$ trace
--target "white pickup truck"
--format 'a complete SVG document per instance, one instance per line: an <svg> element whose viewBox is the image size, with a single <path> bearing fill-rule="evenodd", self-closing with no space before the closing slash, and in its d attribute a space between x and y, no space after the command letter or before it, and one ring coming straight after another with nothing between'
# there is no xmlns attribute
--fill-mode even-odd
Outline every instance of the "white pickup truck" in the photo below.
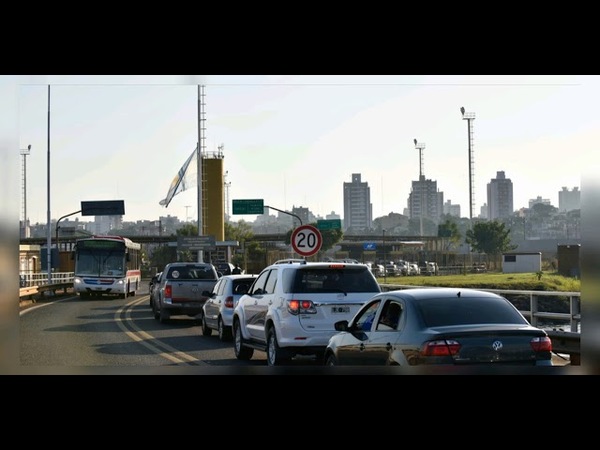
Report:
<svg viewBox="0 0 600 450"><path fill-rule="evenodd" d="M168 320L174 315L186 315L190 317L194 317L202 312L202 308L219 278L219 274L211 263L179 262L174 262L166 265L161 275L159 284L152 290L151 305L154 317L162 323Z"/></svg>

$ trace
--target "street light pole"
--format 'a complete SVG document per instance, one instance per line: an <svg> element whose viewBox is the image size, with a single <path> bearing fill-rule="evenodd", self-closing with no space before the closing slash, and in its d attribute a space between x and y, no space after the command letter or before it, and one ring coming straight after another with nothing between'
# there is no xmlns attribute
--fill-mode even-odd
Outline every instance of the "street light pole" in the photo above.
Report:
<svg viewBox="0 0 600 450"><path fill-rule="evenodd" d="M384 283L388 282L387 281L387 260L386 256L385 239L385 229L382 229L382 241L383 255L384 265L383 263L384 269Z"/></svg>
<svg viewBox="0 0 600 450"><path fill-rule="evenodd" d="M47 217L47 281L50 285L52 281L51 246L52 237L51 230L51 207L50 198L51 200L50 191L50 161L51 163L50 153L50 85L48 85L48 106L47 147Z"/></svg>
<svg viewBox="0 0 600 450"><path fill-rule="evenodd" d="M29 229L27 215L27 199L26 188L27 184L26 165L26 158L30 153L31 147L30 143L26 149L21 149L20 153L23 157L23 197L22 201L23 207L23 229L22 238L29 238Z"/></svg>

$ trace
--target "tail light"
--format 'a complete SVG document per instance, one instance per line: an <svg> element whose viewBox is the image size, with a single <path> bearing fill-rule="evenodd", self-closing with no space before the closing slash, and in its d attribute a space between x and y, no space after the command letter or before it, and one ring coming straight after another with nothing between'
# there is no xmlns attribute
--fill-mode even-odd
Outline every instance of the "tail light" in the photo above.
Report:
<svg viewBox="0 0 600 450"><path fill-rule="evenodd" d="M535 352L552 352L552 343L551 339L547 336L542 337L536 337L531 340L530 344L532 348Z"/></svg>
<svg viewBox="0 0 600 450"><path fill-rule="evenodd" d="M171 298L172 296L172 286L168 284L166 284L164 290L164 297L167 298Z"/></svg>
<svg viewBox="0 0 600 450"><path fill-rule="evenodd" d="M304 314L316 314L317 312L316 308L313 302L309 300L293 300L287 300L287 309L289 313L293 315Z"/></svg>
<svg viewBox="0 0 600 450"><path fill-rule="evenodd" d="M234 301L233 296L229 296L225 298L224 304L226 308L233 308L234 306Z"/></svg>
<svg viewBox="0 0 600 450"><path fill-rule="evenodd" d="M421 349L421 354L428 357L435 356L452 356L458 354L461 346L457 341L453 340L437 340L424 343Z"/></svg>

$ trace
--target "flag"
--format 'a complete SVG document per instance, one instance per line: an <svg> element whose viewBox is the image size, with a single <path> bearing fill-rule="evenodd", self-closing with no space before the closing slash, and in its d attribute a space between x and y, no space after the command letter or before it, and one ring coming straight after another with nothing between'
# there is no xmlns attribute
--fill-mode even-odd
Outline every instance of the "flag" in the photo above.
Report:
<svg viewBox="0 0 600 450"><path fill-rule="evenodd" d="M165 199L162 200L158 203L162 206L168 207L173 197L179 193L184 191L190 187L196 185L197 175L197 146L190 156L189 156L172 181Z"/></svg>

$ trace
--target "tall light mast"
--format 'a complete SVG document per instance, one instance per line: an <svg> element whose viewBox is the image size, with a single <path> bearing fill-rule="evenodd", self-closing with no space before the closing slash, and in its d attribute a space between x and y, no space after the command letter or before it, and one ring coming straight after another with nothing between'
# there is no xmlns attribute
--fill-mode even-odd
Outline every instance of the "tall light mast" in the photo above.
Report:
<svg viewBox="0 0 600 450"><path fill-rule="evenodd" d="M414 142L415 146L419 151L419 183L418 183L420 195L420 236L423 236L423 220L424 198L424 184L425 179L423 167L423 158L422 154L425 147L425 143L419 143L415 137Z"/></svg>
<svg viewBox="0 0 600 450"><path fill-rule="evenodd" d="M225 171L224 178L224 182L225 194L224 199L225 203L226 221L229 222L230 220L230 210L229 206L230 204L229 193L229 189L232 183L227 181L228 175L228 171Z"/></svg>
<svg viewBox="0 0 600 450"><path fill-rule="evenodd" d="M198 225L198 236L203 236L203 183L202 160L203 154L205 154L205 142L206 124L204 95L205 96L204 90L205 86L203 85L198 85L198 134L197 157L197 211L198 217L197 221ZM203 250L198 250L198 262L203 262L204 260Z"/></svg>
<svg viewBox="0 0 600 450"><path fill-rule="evenodd" d="M465 112L465 108L461 106L460 110L462 115L462 120L467 120L468 126L468 151L469 173L469 217L471 221L473 219L474 197L474 166L473 143L473 127L472 123L475 118L475 113Z"/></svg>

